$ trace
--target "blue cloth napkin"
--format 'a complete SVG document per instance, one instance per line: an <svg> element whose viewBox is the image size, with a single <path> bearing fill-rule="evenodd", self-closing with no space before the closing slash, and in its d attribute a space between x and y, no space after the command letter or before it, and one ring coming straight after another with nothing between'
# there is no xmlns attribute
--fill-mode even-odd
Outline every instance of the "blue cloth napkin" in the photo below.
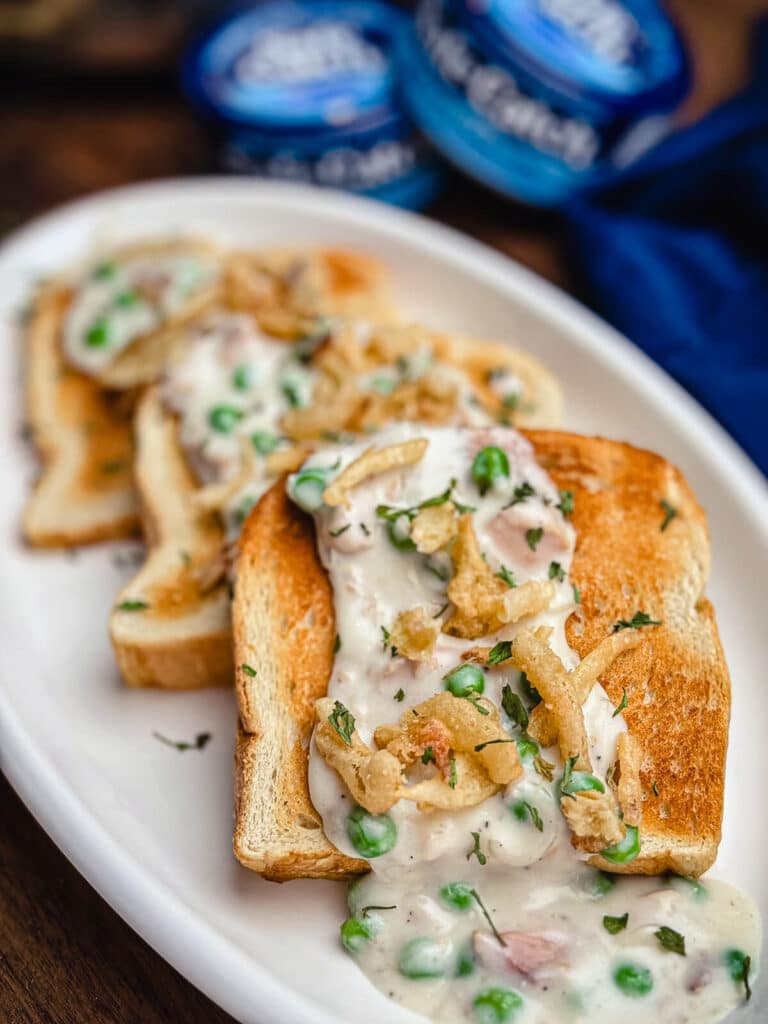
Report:
<svg viewBox="0 0 768 1024"><path fill-rule="evenodd" d="M729 430L764 473L768 473L768 25L766 21L756 30L754 71L750 87L697 123L670 136L628 168L572 202L566 210L571 262L580 278L580 289L587 302L657 361L689 391Z"/></svg>

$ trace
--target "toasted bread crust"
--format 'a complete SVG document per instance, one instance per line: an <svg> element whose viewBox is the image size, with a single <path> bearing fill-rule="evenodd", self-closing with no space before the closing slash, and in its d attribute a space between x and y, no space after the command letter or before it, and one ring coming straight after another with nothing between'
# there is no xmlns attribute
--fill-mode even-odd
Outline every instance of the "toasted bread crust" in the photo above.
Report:
<svg viewBox="0 0 768 1024"><path fill-rule="evenodd" d="M242 723L236 752L236 827L234 837L234 851L239 861L271 880L283 881L298 877L349 878L366 870L366 862L345 856L330 845L322 831L322 821L310 802L306 778L308 749L314 717L314 701L324 694L332 666L335 625L330 583L316 556L312 522L288 500L282 479L267 492L247 520L241 539L233 614L235 638L236 686ZM254 631L254 623L261 623L264 630Z"/></svg>
<svg viewBox="0 0 768 1024"><path fill-rule="evenodd" d="M156 388L149 388L140 401L136 414L137 437L136 478L142 501L143 530L150 550L147 559L138 574L125 586L117 598L110 619L110 636L120 672L128 685L188 689L231 683L232 661L228 592L222 573L217 572L223 541L223 530L214 514L197 512L190 498L198 486L177 442L175 419L166 413ZM128 600L145 602L147 609L121 610L120 604Z"/></svg>
<svg viewBox="0 0 768 1024"><path fill-rule="evenodd" d="M641 854L627 865L614 865L594 856L592 863L613 872L654 875L668 870L696 877L713 864L720 836L731 687L711 605L702 595L709 569L709 546L705 516L679 471L657 455L621 443L558 432L530 432L537 456L559 487L574 491L577 544L570 576L581 592L583 615L573 615L567 625L567 640L582 657L618 622L641 610L664 623L648 631L647 643L621 657L601 679L610 696L618 704L626 687L629 705L624 714L630 731L643 744ZM306 831L291 814L318 818L309 801L306 746L312 729L314 700L326 691L335 629L329 583L316 555L312 524L290 505L280 482L268 492L246 522L237 565L238 583L233 610L235 662L251 664L256 676L237 671L237 692L242 731L237 764L236 856L248 867L280 880L305 876ZM316 829L311 836L313 875L339 877L367 867L340 854ZM663 532L662 497L679 511ZM276 790L266 799L263 792L274 778Z"/></svg>
<svg viewBox="0 0 768 1024"><path fill-rule="evenodd" d="M50 288L40 295L26 333L26 413L42 464L40 476L24 510L22 528L27 542L39 547L69 547L129 536L138 531L138 500L133 480L132 396L110 396L92 379L66 366L59 345L60 326L71 297L67 288Z"/></svg>

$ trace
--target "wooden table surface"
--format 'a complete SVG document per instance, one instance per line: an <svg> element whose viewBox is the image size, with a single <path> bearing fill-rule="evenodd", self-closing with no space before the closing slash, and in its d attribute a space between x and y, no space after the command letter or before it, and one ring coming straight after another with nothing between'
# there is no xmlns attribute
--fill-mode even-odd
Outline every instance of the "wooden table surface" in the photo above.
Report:
<svg viewBox="0 0 768 1024"><path fill-rule="evenodd" d="M78 874L31 817L4 779L0 779L0 1021L12 1024L223 1024L232 1019L193 988L131 931ZM143 86L65 89L50 84L8 83L0 95L0 233L61 202L103 188L156 177L210 172L212 165L207 140L169 82ZM562 257L559 220L505 203L458 179L428 213L492 245L567 288L569 276ZM677 0L673 5L684 24L697 67L696 89L684 112L692 118L738 87L744 77L748 11L766 8L765 0L744 0L723 5L719 0Z"/></svg>

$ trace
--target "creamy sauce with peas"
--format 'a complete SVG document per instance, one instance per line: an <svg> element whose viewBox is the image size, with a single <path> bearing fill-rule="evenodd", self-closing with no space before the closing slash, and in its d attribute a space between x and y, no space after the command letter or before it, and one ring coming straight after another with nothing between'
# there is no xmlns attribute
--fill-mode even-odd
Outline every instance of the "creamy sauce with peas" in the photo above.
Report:
<svg viewBox="0 0 768 1024"><path fill-rule="evenodd" d="M455 812L420 812L411 801L401 800L385 815L373 816L355 806L348 790L312 745L309 767L310 792L330 840L346 854L369 858L371 874L350 886L350 916L341 928L342 942L374 984L393 999L438 1021L518 1022L645 1022L655 1017L666 1024L717 1021L744 999L744 956L759 962L760 922L753 904L726 883L609 876L590 868L572 846L556 791L565 770L556 747L540 751L502 710L502 723L517 742L525 775L480 805ZM501 428L435 430L401 424L377 435L377 446L421 436L429 439L428 451L416 466L379 474L348 492L348 505L330 508L322 503L323 488L364 450L363 444L318 452L288 481L289 495L315 517L319 553L333 584L338 646L328 693L352 713L359 736L372 747L374 729L444 689L471 677L474 690L500 706L502 686L509 685L529 708L535 699L521 674L504 666L451 676L467 647L510 639L520 626L507 626L497 634L473 642L439 634L432 663L414 663L393 655L385 640L399 612L419 606L438 618L445 613L450 565L446 554L426 556L407 549L408 514L399 522L376 513L379 505L410 510L448 490L453 501L475 507L474 528L489 566L515 583L553 578L558 588L549 611L523 624L553 626L552 645L568 668L578 660L565 641L564 622L578 608L568 575L576 537L558 506L562 499L520 434ZM598 684L583 707L596 786L604 785L624 722ZM507 472L497 474L483 496L473 471L479 453L491 447L504 452ZM655 934L665 927L684 939L685 955L664 946ZM408 770L409 783L428 777L437 769L419 762ZM632 859L632 841L606 853L619 861Z"/></svg>
<svg viewBox="0 0 768 1024"><path fill-rule="evenodd" d="M236 537L248 512L271 483L266 467L267 456L290 447L294 443L280 432L281 419L289 409L310 406L318 374L309 361L314 347L333 327L320 318L316 335L291 343L266 334L249 314L214 311L189 331L183 359L169 369L163 384L163 398L179 419L179 439L199 480L204 484L227 482L238 475L243 463L243 443L253 449L255 465L248 481L230 500L222 511L230 538ZM488 414L478 405L468 377L455 367L434 361L430 351L420 350L392 365L383 365L358 379L359 390L388 393L404 381L417 379L429 370L455 385L457 394L457 420L463 423L483 424L489 422ZM371 328L362 321L356 325L361 345L367 340Z"/></svg>
<svg viewBox="0 0 768 1024"><path fill-rule="evenodd" d="M105 262L93 268L75 290L64 324L63 343L65 354L71 364L86 373L95 374L102 370L124 349L136 339L158 329L180 312L198 291L212 283L218 272L216 264L199 254L183 253L166 253Z"/></svg>

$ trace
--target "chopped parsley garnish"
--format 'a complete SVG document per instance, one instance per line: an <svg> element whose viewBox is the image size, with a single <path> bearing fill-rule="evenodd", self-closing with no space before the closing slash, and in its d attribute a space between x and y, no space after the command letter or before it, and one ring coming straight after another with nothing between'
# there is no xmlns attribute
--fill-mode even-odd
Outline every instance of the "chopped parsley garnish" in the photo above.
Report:
<svg viewBox="0 0 768 1024"><path fill-rule="evenodd" d="M106 262L96 267L93 271L94 278L104 280L109 279L115 276L117 272L117 264L113 262Z"/></svg>
<svg viewBox="0 0 768 1024"><path fill-rule="evenodd" d="M741 975L741 980L745 988L745 1001L750 1001L752 993L749 981L749 976L751 965L751 956L747 955L744 958Z"/></svg>
<svg viewBox="0 0 768 1024"><path fill-rule="evenodd" d="M462 504L452 497L452 493L457 484L456 478L451 478L449 485L444 491L413 506L407 507L401 507L383 504L376 505L376 516L390 522L398 519L402 516L406 516L411 520L423 509L438 506L452 500L457 510L462 514L475 511L474 507Z"/></svg>
<svg viewBox="0 0 768 1024"><path fill-rule="evenodd" d="M507 640L498 642L490 651L488 655L488 665L495 665L507 660L511 657L511 641Z"/></svg>
<svg viewBox="0 0 768 1024"><path fill-rule="evenodd" d="M365 535L369 537L372 533L366 523L362 522L359 525L361 530Z"/></svg>
<svg viewBox="0 0 768 1024"><path fill-rule="evenodd" d="M347 746L352 746L352 735L355 729L355 719L343 703L337 700L334 704L333 712L329 715L328 720L330 724Z"/></svg>
<svg viewBox="0 0 768 1024"><path fill-rule="evenodd" d="M543 530L542 527L527 529L525 535L527 544L531 551L535 551L543 536Z"/></svg>
<svg viewBox="0 0 768 1024"><path fill-rule="evenodd" d="M342 645L340 635L337 633L335 637L333 648L333 654L338 653Z"/></svg>
<svg viewBox="0 0 768 1024"><path fill-rule="evenodd" d="M377 911L397 909L397 905L367 905L361 909L360 912L361 916L366 917L370 911Z"/></svg>
<svg viewBox="0 0 768 1024"><path fill-rule="evenodd" d="M621 700L614 710L612 714L612 718L617 717L623 710L627 708L629 704L627 694L626 688L623 688L623 695Z"/></svg>
<svg viewBox="0 0 768 1024"><path fill-rule="evenodd" d="M478 861L481 866L485 866L487 859L486 855L482 851L480 847L480 832L470 832L473 839L473 846L467 854L465 859L470 860L473 855L476 856Z"/></svg>
<svg viewBox="0 0 768 1024"><path fill-rule="evenodd" d="M128 467L128 460L117 458L104 461L100 466L100 471L107 474L113 474L121 471Z"/></svg>
<svg viewBox="0 0 768 1024"><path fill-rule="evenodd" d="M401 687L394 696L394 699L399 702L402 702L405 696L404 690Z"/></svg>
<svg viewBox="0 0 768 1024"><path fill-rule="evenodd" d="M447 582L448 578L448 574L427 560L424 565L425 568L442 582Z"/></svg>
<svg viewBox="0 0 768 1024"><path fill-rule="evenodd" d="M574 510L574 495L572 491L567 489L559 490L560 501L556 506L562 513L565 516L572 514Z"/></svg>
<svg viewBox="0 0 768 1024"><path fill-rule="evenodd" d="M555 765L545 759L540 754L536 754L533 761L536 772L540 775L547 781L552 781L553 778Z"/></svg>
<svg viewBox="0 0 768 1024"><path fill-rule="evenodd" d="M430 763L435 763L435 759L432 747L428 745L425 749L421 757L422 764L427 765Z"/></svg>
<svg viewBox="0 0 768 1024"><path fill-rule="evenodd" d="M471 892L473 897L477 903L490 928L500 945L506 946L506 943L503 937L498 931L488 911L482 901L476 889L472 888Z"/></svg>
<svg viewBox="0 0 768 1024"><path fill-rule="evenodd" d="M622 629L633 628L641 628L646 626L661 625L661 620L653 620L645 611L637 611L630 620L620 619L616 622L612 628L614 634Z"/></svg>
<svg viewBox="0 0 768 1024"><path fill-rule="evenodd" d="M516 743L516 740L509 738L499 738L487 741L486 741L479 744L474 747L474 752L480 752L487 747L491 745L499 744Z"/></svg>
<svg viewBox="0 0 768 1024"><path fill-rule="evenodd" d="M507 683L502 689L501 700L502 708L513 722L524 732L527 728L529 720L529 716L523 704L521 699L512 689Z"/></svg>
<svg viewBox="0 0 768 1024"><path fill-rule="evenodd" d="M580 588L575 584L573 584L573 591L574 603L578 605L582 604L581 603L581 595Z"/></svg>
<svg viewBox="0 0 768 1024"><path fill-rule="evenodd" d="M682 956L686 956L685 943L685 939L683 935L671 928L666 926L662 926L653 934L664 949Z"/></svg>
<svg viewBox="0 0 768 1024"><path fill-rule="evenodd" d="M110 341L111 335L109 325L106 321L100 320L94 323L87 332L85 342L88 347L93 348L100 348L106 346Z"/></svg>
<svg viewBox="0 0 768 1024"><path fill-rule="evenodd" d="M440 618L447 609L448 609L450 602L446 602L433 616L433 620L434 619Z"/></svg>
<svg viewBox="0 0 768 1024"><path fill-rule="evenodd" d="M560 563L556 561L552 561L549 566L548 575L549 579L555 579L559 582L563 582L566 574Z"/></svg>
<svg viewBox="0 0 768 1024"><path fill-rule="evenodd" d="M664 517L660 529L661 533L665 531L673 519L679 515L678 510L674 507L665 499L661 499L659 503L661 508L664 512Z"/></svg>
<svg viewBox="0 0 768 1024"><path fill-rule="evenodd" d="M284 381L281 385L282 392L289 406L293 408L298 408L301 404L301 398L298 389L292 382Z"/></svg>
<svg viewBox="0 0 768 1024"><path fill-rule="evenodd" d="M534 805L527 801L522 800L515 804L514 809L515 816L521 821L528 817L539 832L543 832L543 821L539 811Z"/></svg>
<svg viewBox="0 0 768 1024"><path fill-rule="evenodd" d="M518 408L520 400L520 395L511 391L503 397L502 404L505 409L512 411Z"/></svg>
<svg viewBox="0 0 768 1024"><path fill-rule="evenodd" d="M149 605L146 601L139 599L126 599L118 604L117 609L123 611L137 611L149 609Z"/></svg>
<svg viewBox="0 0 768 1024"><path fill-rule="evenodd" d="M381 625L380 627L382 635L382 645L383 651L390 647L390 653L393 658L397 655L397 650L396 646L390 644L390 639L391 635L389 630L387 630L385 626Z"/></svg>
<svg viewBox="0 0 768 1024"><path fill-rule="evenodd" d="M658 797L659 793L658 784L656 780L654 780L652 785L652 789L654 796Z"/></svg>
<svg viewBox="0 0 768 1024"><path fill-rule="evenodd" d="M257 673L255 669L250 665L246 663L242 663L240 667L243 672L250 677L255 677Z"/></svg>
<svg viewBox="0 0 768 1024"><path fill-rule="evenodd" d="M471 703L479 713L485 716L490 715L489 709L483 706L480 702L479 698L470 693L471 694L461 695L458 699L464 699Z"/></svg>
<svg viewBox="0 0 768 1024"><path fill-rule="evenodd" d="M192 749L201 750L205 747L212 738L212 734L208 732L202 732L197 734L194 741L174 741L155 730L152 735L161 742L181 752Z"/></svg>
<svg viewBox="0 0 768 1024"><path fill-rule="evenodd" d="M329 535L334 538L339 536L346 532L351 527L352 523L347 523L347 524L335 530L330 530Z"/></svg>
<svg viewBox="0 0 768 1024"><path fill-rule="evenodd" d="M517 585L514 579L514 576L512 571L502 564L498 572L495 573L495 576L505 582L509 588L515 588Z"/></svg>
<svg viewBox="0 0 768 1024"><path fill-rule="evenodd" d="M628 923L629 914L628 912L620 916L615 916L605 915L602 920L604 928L611 934L615 935L622 931L626 928Z"/></svg>
<svg viewBox="0 0 768 1024"><path fill-rule="evenodd" d="M449 760L449 767L450 767L448 784L450 788L455 789L457 782L457 774L455 757L451 756Z"/></svg>
<svg viewBox="0 0 768 1024"><path fill-rule="evenodd" d="M512 499L505 508L511 507L519 503L524 502L527 498L535 495L536 493L535 489L526 481L514 488Z"/></svg>
<svg viewBox="0 0 768 1024"><path fill-rule="evenodd" d="M563 773L560 784L561 794L575 799L575 795L569 791L573 773L573 769L578 759L578 755L574 755L566 760Z"/></svg>

